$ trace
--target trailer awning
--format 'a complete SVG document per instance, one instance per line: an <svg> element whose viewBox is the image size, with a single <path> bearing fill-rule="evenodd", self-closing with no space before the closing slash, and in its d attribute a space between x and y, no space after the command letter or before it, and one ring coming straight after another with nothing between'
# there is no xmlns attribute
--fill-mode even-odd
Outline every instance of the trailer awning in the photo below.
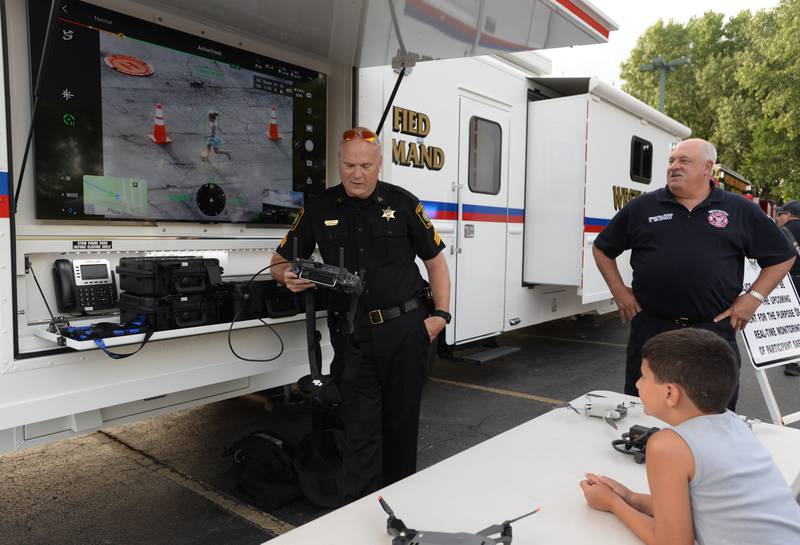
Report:
<svg viewBox="0 0 800 545"><path fill-rule="evenodd" d="M588 2L581 0L394 0L401 36L407 50L427 59L436 59L493 54L605 42L617 25ZM138 0L137 3L218 27L222 25L241 35L266 41L333 62L360 67L388 65L398 50L398 41L393 28L389 0L218 0Z"/></svg>

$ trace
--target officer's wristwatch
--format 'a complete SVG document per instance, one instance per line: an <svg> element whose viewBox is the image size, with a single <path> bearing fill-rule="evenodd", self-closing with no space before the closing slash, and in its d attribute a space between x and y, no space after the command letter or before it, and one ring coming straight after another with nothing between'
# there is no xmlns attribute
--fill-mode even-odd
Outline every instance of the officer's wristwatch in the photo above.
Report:
<svg viewBox="0 0 800 545"><path fill-rule="evenodd" d="M452 316L449 312L442 310L438 309L431 312L431 316L435 316L443 318L445 320L446 324L450 324Z"/></svg>

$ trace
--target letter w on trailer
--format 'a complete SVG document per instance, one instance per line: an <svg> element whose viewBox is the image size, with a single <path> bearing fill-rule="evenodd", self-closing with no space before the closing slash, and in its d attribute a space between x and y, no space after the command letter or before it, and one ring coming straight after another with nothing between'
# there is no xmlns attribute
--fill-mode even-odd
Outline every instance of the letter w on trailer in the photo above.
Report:
<svg viewBox="0 0 800 545"><path fill-rule="evenodd" d="M249 275L266 265L290 222L277 216L267 223L239 223L225 207L244 206L248 202L225 173L253 156L224 149L256 140L266 153L322 150L320 157L272 163L251 181L277 176L277 163L310 168L312 184L336 184L335 154L339 135L381 96L378 88L358 87L353 68L389 65L399 47L395 23L412 58L438 59L603 42L616 26L587 2L576 0L453 1L413 0L304 0L240 4L215 0L98 0L89 5L76 1L8 0L0 3L0 103L0 213L0 451L14 450L113 424L118 424L294 382L308 369L302 315L266 319L283 339L283 353L269 364L235 358L225 341L230 322L158 331L138 354L123 360L111 360L90 341L61 344L47 330L55 309L57 275L51 276L55 260L104 262L112 274L122 257L190 255L218 259L226 275ZM317 73L327 92L323 101L299 113L316 121L297 125L281 108L268 104L255 120L247 109L258 92L269 91L280 105L316 97L287 93L286 82L296 75L290 65L304 74ZM278 342L253 319L235 324L233 341L241 353L263 358L279 352ZM124 97L108 113L122 113L120 137L101 148L82 148L84 140L106 130L112 115L97 116L86 101L115 95ZM115 173L131 167L173 164L179 173L160 185L167 205L143 198L141 191L159 180ZM177 50L160 46L158 62L144 60L148 40L118 30L127 24L136 31L146 27L152 42L172 35L189 61L170 64L162 61ZM253 91L235 107L197 96L223 81L248 81ZM143 104L139 114L132 105L162 80L170 66L184 66L188 71L171 90L172 104L160 99ZM33 115L35 77L43 49L50 57L42 63L40 102L49 106L36 111L37 123L50 124L34 136L30 159L20 177ZM254 197L276 215L290 199L286 191ZM74 326L119 319L112 308L92 315L68 316ZM440 149L415 150L424 154L411 161L449 169ZM84 161L96 161L76 174L52 177L47 165L82 165ZM264 63L280 65L284 78L242 77L243 71L273 70ZM115 147L133 142L138 148L121 162L110 162ZM135 348L143 335L133 335L107 343ZM192 191L174 191L176 180L187 176ZM86 87L102 76L114 84L107 88ZM331 353L322 319L324 359L329 362ZM93 52L83 64L73 59L86 48ZM122 45L138 49L140 55L112 51ZM364 124L376 126L382 103ZM256 127L259 135L240 139L248 127ZM424 119L416 117L414 131L425 132ZM199 138L182 151L188 133ZM155 219L145 213L153 207L164 215ZM491 256L502 269L505 255ZM37 206L37 201L56 203L52 208ZM193 215L167 220L182 211Z"/></svg>

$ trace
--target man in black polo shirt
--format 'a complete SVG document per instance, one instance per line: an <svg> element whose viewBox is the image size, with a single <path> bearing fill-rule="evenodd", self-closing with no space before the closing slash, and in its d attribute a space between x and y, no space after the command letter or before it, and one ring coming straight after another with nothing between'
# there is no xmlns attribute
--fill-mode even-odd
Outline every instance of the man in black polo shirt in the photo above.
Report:
<svg viewBox="0 0 800 545"><path fill-rule="evenodd" d="M443 253L444 244L416 197L404 189L378 180L382 159L380 145L375 134L364 127L344 131L337 165L342 184L328 189L301 212L272 259L272 275L296 293L314 286L310 282L298 278L283 261L309 257L317 244L325 263L344 266L353 273L365 269L365 290L360 300L351 347L337 317L348 310L349 300L336 297L328 321L335 354L331 369L341 389L353 392L337 409L348 444L355 451L356 463L346 469L348 494L355 498L415 473L421 395L431 351L431 343L449 321L450 277ZM423 261L428 274L435 310L429 314L424 294L425 285L415 260L417 256ZM355 368L356 379L344 384L343 368L346 364L349 377ZM344 264L339 264L340 248L344 250ZM298 255L294 257L295 240Z"/></svg>
<svg viewBox="0 0 800 545"><path fill-rule="evenodd" d="M798 251L798 243L800 240L800 202L791 200L786 203L777 209L777 223L794 247ZM800 259L795 261L790 272L795 286L795 288L800 289ZM792 363L784 366L784 374L790 376L800 376L800 364L796 363Z"/></svg>
<svg viewBox="0 0 800 545"><path fill-rule="evenodd" d="M745 327L760 304L792 267L796 253L774 222L751 201L715 187L709 182L717 151L710 143L700 139L689 139L678 144L670 154L666 187L641 195L622 208L594 241L593 252L596 263L617 303L622 320L631 319L631 330L627 348L625 394L637 395L636 382L640 376L641 346L651 337L664 331L690 326L713 331L727 340L740 360L734 334ZM749 291L742 294L744 257L757 259L762 271ZM614 259L627 249L631 249L632 287L625 286ZM738 386L728 406L734 410L738 395Z"/></svg>

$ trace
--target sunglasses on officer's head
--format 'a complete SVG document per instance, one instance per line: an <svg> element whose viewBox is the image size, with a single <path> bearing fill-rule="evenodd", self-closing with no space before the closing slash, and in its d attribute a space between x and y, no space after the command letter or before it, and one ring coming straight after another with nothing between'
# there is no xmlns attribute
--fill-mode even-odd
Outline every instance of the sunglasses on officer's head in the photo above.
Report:
<svg viewBox="0 0 800 545"><path fill-rule="evenodd" d="M342 135L342 142L348 142L353 140L356 138L360 138L366 141L373 143L377 143L378 138L377 134L372 131L368 129L359 128L355 128L344 131Z"/></svg>

